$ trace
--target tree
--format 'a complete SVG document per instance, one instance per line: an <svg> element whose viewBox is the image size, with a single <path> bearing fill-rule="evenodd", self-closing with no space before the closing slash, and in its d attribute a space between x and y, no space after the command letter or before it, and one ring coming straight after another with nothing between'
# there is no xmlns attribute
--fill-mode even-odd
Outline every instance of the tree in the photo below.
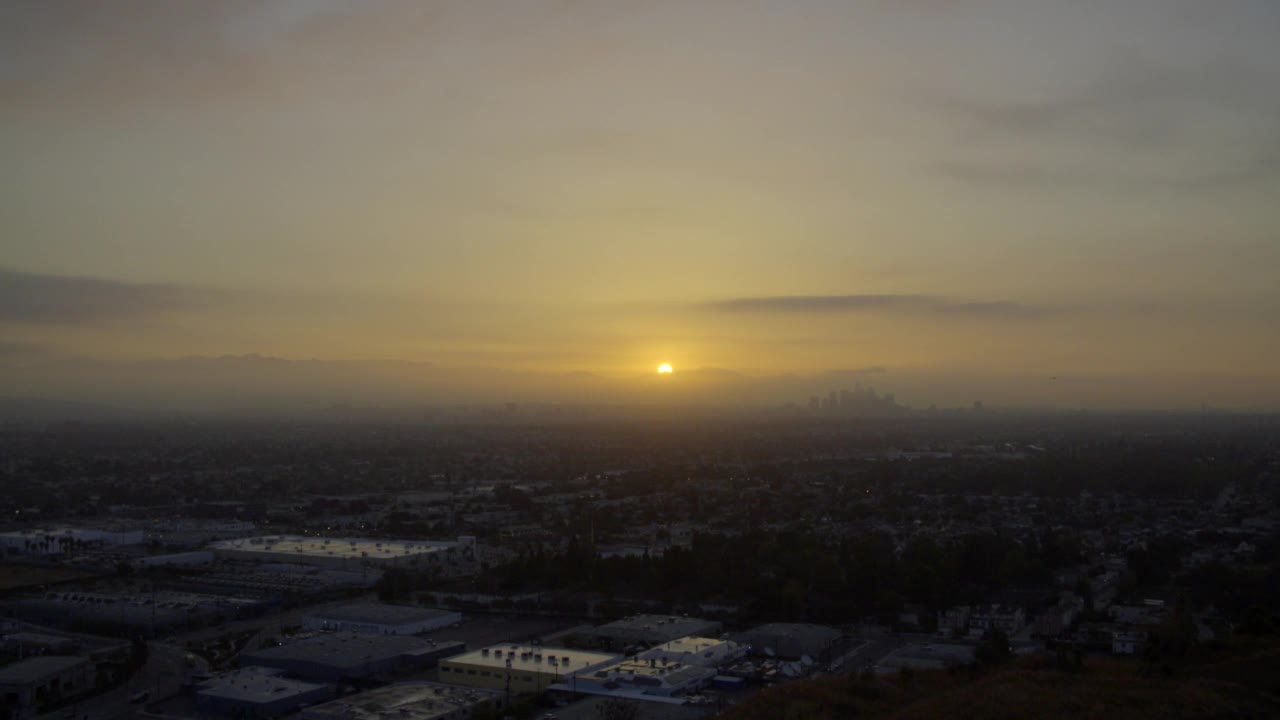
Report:
<svg viewBox="0 0 1280 720"><path fill-rule="evenodd" d="M392 602L408 598L415 589L414 579L408 571L398 567L388 569L377 582L375 586L379 599L384 602Z"/></svg>
<svg viewBox="0 0 1280 720"><path fill-rule="evenodd" d="M975 657L980 665L993 666L1005 663L1011 658L1011 653L1008 636L1002 631L997 629L990 629L984 635L981 642L975 650Z"/></svg>
<svg viewBox="0 0 1280 720"><path fill-rule="evenodd" d="M639 720L640 716L639 708L636 703L618 698L611 698L597 706L597 712L600 720Z"/></svg>

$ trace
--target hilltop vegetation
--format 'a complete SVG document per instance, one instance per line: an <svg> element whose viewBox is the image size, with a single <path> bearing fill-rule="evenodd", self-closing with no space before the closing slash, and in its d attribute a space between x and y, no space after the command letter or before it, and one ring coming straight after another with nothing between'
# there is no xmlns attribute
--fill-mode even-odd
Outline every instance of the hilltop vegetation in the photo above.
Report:
<svg viewBox="0 0 1280 720"><path fill-rule="evenodd" d="M1215 718L1280 718L1280 645L1243 647L1211 653L1173 673L1148 671L1140 660L1090 659L1079 673L1062 672L1050 660L1037 658L986 671L970 669L906 673L883 677L851 675L818 679L775 687L724 713L725 720L821 720L847 718L872 718L878 720L933 720L946 717L961 720L1011 720L1029 718L1075 720L1121 720L1145 718L1200 720Z"/></svg>

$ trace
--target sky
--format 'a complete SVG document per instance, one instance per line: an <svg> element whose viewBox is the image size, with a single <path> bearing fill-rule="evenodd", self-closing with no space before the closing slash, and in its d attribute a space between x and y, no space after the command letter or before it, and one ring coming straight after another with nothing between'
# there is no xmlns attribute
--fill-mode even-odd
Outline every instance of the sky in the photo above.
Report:
<svg viewBox="0 0 1280 720"><path fill-rule="evenodd" d="M639 378L667 361L680 373L707 367L761 379L878 367L916 403L962 401L978 382L988 402L1280 408L1280 3L1269 0L971 0L547 2L267 0L234 2L9 0L0 4L0 354L8 369L0 393L55 392L61 378L80 377L75 394L94 395L83 368L242 355L352 365L379 360L507 374L506 392L553 400L563 377Z"/></svg>

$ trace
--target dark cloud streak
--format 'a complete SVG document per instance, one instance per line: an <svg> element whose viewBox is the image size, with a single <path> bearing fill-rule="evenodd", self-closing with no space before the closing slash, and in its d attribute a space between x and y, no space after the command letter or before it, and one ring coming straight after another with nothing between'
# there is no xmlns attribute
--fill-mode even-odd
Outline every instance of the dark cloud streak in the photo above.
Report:
<svg viewBox="0 0 1280 720"><path fill-rule="evenodd" d="M886 312L994 318L1023 318L1047 314L1051 309L1031 306L1011 301L961 302L938 296L919 294L858 294L853 295L787 296L742 297L704 303L701 307L718 312L772 314L829 314L867 312Z"/></svg>
<svg viewBox="0 0 1280 720"><path fill-rule="evenodd" d="M186 307L198 301L203 292L177 286L158 284L136 284L91 277L48 275L0 269L0 322L65 325L92 325L139 317L167 310Z"/></svg>
<svg viewBox="0 0 1280 720"><path fill-rule="evenodd" d="M1109 62L1095 80L1079 89L1036 100L999 100L947 97L928 101L930 111L952 119L958 129L957 144L965 149L962 158L937 163L935 168L951 179L1002 186L1059 187L1091 184L1103 188L1186 190L1228 189L1271 181L1280 177L1280 77L1274 72L1230 61L1195 67L1173 67L1126 56ZM1113 167L1083 169L1063 166L1024 152L1015 160L987 157L984 151L1005 147L1019 141L1041 144L1071 142L1113 147L1118 163ZM1191 148L1203 157L1197 170L1161 171L1151 163L1170 154L1184 154ZM1197 125L1194 119L1201 110L1232 119L1232 130Z"/></svg>

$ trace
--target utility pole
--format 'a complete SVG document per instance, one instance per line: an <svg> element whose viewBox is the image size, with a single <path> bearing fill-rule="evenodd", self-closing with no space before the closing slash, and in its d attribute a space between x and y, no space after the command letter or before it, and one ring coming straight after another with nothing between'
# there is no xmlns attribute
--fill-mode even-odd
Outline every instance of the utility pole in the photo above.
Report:
<svg viewBox="0 0 1280 720"><path fill-rule="evenodd" d="M512 661L509 656L506 661L505 686L505 691L504 708L510 708L511 688Z"/></svg>

